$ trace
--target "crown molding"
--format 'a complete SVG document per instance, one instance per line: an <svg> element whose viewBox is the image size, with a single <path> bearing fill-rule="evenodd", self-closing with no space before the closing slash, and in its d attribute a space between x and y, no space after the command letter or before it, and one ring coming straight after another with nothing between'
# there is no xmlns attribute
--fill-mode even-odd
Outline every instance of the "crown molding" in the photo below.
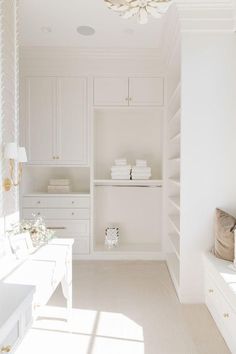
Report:
<svg viewBox="0 0 236 354"><path fill-rule="evenodd" d="M229 0L216 0L206 1L200 0L196 1L192 0L175 0L175 4L177 9L182 31L199 31L220 32L218 31L227 32L231 32L235 30L235 12L236 2Z"/></svg>
<svg viewBox="0 0 236 354"><path fill-rule="evenodd" d="M89 48L67 47L39 47L31 46L27 47L21 46L20 49L20 57L25 59L30 58L30 59L37 58L35 59L52 58L66 58L77 59L81 58L108 59L134 59L149 60L151 59L160 60L161 58L160 52L158 48Z"/></svg>

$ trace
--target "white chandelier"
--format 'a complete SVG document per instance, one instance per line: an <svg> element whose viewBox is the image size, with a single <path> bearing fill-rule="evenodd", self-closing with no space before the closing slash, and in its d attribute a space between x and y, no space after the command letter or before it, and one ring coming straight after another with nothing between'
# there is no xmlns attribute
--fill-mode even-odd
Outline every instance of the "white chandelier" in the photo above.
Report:
<svg viewBox="0 0 236 354"><path fill-rule="evenodd" d="M140 24L144 24L148 22L148 14L156 18L160 18L168 9L172 0L104 0L107 6L111 9L119 13L123 18L127 19L132 17L136 15Z"/></svg>

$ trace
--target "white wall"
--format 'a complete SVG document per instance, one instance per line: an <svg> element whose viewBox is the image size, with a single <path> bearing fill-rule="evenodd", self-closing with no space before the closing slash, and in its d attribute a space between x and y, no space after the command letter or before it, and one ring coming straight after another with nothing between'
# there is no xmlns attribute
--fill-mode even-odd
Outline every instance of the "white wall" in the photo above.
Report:
<svg viewBox="0 0 236 354"><path fill-rule="evenodd" d="M3 152L4 144L10 142L17 141L18 137L18 86L17 82L18 68L17 56L18 49L17 42L18 44L17 20L17 0L2 0L0 3L0 164L0 235L3 233L5 228L14 220L18 217L18 188L13 188L11 192L6 192L3 190L2 181L4 177L9 177L9 167L8 162L3 159Z"/></svg>
<svg viewBox="0 0 236 354"><path fill-rule="evenodd" d="M183 33L182 38L182 130L181 139L182 143L181 162L181 212L183 216L181 220L181 233L183 238L182 259L182 267L183 283L182 292L185 301L199 302L203 301L203 283L202 252L211 248L213 241L214 212L216 207L222 208L236 216L236 169L235 165L236 143L235 135L236 131L236 39L235 33Z"/></svg>

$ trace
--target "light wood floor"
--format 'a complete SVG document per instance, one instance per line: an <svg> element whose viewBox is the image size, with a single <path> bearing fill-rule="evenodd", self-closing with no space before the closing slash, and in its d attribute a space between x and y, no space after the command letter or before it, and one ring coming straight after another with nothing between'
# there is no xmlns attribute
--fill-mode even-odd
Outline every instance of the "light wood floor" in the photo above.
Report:
<svg viewBox="0 0 236 354"><path fill-rule="evenodd" d="M59 289L34 325L17 351L17 354L137 354L226 354L230 353L225 344L205 306L201 305L181 305L178 301L166 267L165 262L112 262L75 262L73 273L73 295L74 295L71 331L69 333L67 325L63 318L65 311L65 302Z"/></svg>

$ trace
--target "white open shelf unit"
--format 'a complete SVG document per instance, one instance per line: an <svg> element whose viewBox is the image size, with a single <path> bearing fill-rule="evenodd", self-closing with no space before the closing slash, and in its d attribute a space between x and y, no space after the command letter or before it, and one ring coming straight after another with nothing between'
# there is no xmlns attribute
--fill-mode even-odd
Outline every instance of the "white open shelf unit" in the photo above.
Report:
<svg viewBox="0 0 236 354"><path fill-rule="evenodd" d="M168 178L167 187L167 216L168 214L167 223L168 223L167 227L168 241L170 246L167 255L167 262L170 273L177 292L179 294L180 282L180 263L181 241L180 209L180 189L181 185L180 170L181 155L180 157L181 129L181 85L180 81L176 86L167 103L167 180Z"/></svg>
<svg viewBox="0 0 236 354"><path fill-rule="evenodd" d="M162 175L163 137L163 107L105 107L94 107L93 118L93 134L94 138L93 159L93 173L91 181L91 186L93 198L93 243L92 250L94 255L98 257L117 258L157 259L162 258L162 188L163 184ZM152 178L148 180L112 180L110 173L115 158L126 157L129 164L134 165L136 159L145 159L152 170ZM104 244L105 238L105 228L111 225L119 226L120 242L118 247L113 249L107 249ZM156 217L153 219L153 211Z"/></svg>

